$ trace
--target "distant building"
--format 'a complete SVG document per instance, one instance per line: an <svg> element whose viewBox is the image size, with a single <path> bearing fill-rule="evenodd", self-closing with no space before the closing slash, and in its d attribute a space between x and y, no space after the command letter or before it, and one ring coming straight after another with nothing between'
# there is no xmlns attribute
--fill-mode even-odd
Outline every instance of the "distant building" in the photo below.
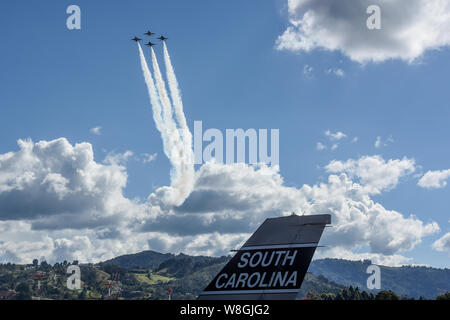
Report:
<svg viewBox="0 0 450 320"><path fill-rule="evenodd" d="M14 290L6 290L4 291L0 291L0 300L12 300L16 295L16 291Z"/></svg>

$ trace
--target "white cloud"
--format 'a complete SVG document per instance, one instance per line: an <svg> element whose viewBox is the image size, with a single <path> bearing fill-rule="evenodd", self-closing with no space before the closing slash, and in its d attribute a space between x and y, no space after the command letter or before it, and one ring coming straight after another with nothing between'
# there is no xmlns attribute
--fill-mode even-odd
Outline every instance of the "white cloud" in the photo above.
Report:
<svg viewBox="0 0 450 320"><path fill-rule="evenodd" d="M401 177L411 174L416 170L414 160L406 158L386 161L380 156L364 156L357 160L351 159L344 162L335 160L326 166L327 171L333 173L346 173L351 177L355 177L359 179L363 187L371 194L378 194L385 190L389 190L395 188Z"/></svg>
<svg viewBox="0 0 450 320"><path fill-rule="evenodd" d="M405 217L400 213L393 210L387 210L380 204L373 201L366 190L360 185L351 181L345 173L339 176L330 175L327 183L322 184L311 187L305 186L301 189L309 200L303 211L310 214L327 213L332 215L333 230L324 233L323 244L348 250L353 250L367 245L371 253L387 255L392 255L411 250L417 244L421 242L422 237L429 235L439 230L438 225L434 223L425 225L419 220L413 216Z"/></svg>
<svg viewBox="0 0 450 320"><path fill-rule="evenodd" d="M382 145L381 138L379 135L376 140L375 145L376 148L380 148Z"/></svg>
<svg viewBox="0 0 450 320"><path fill-rule="evenodd" d="M333 133L329 130L327 130L326 132L325 130L325 135L332 141L337 141L347 137L348 136L344 133L339 131L335 133Z"/></svg>
<svg viewBox="0 0 450 320"><path fill-rule="evenodd" d="M394 142L394 139L390 135L383 143L381 135L380 137L379 135L376 140L374 145L376 148L387 147L389 144Z"/></svg>
<svg viewBox="0 0 450 320"><path fill-rule="evenodd" d="M317 150L320 151L326 150L327 148L323 143L319 142L317 142L316 147Z"/></svg>
<svg viewBox="0 0 450 320"><path fill-rule="evenodd" d="M421 178L418 183L419 186L423 188L443 188L447 185L447 181L450 177L450 169L446 170L438 171L429 171L424 174Z"/></svg>
<svg viewBox="0 0 450 320"><path fill-rule="evenodd" d="M144 154L143 155L143 164L152 162L156 160L158 154L157 153L151 154L146 153Z"/></svg>
<svg viewBox="0 0 450 320"><path fill-rule="evenodd" d="M42 141L35 143L29 140L18 140L20 151L9 153L0 157L0 220L34 219L45 216L47 221L52 221L60 227L72 227L86 223L104 223L108 220L117 219L118 211L121 206L126 206L130 201L121 194L126 185L127 175L125 167L111 161L106 164L102 165L95 162L92 147L89 143L82 143L72 146L66 139L63 138L51 141Z"/></svg>
<svg viewBox="0 0 450 320"><path fill-rule="evenodd" d="M211 163L203 164L196 173L194 191L180 207L174 207L164 200L169 187L161 187L149 196L146 202L127 199L123 194L127 178L125 167L110 159L102 164L95 162L90 144L86 143L71 145L65 138L47 142L20 141L20 151L0 155L0 261L29 262L34 258L44 257L50 262L78 259L82 262L105 260L121 254L132 253L148 249L195 254L222 255L239 246L266 218L289 214L293 211L304 214L331 214L333 227L325 231L323 243L338 252L353 258L355 250L364 255L362 248L367 248L368 254L384 261L400 261L406 258L399 254L413 249L421 240L439 229L436 223L425 224L414 216L405 216L398 212L387 209L370 198L370 194L394 188L400 177L413 170L413 161L408 159L385 161L377 156L342 162L333 162L326 168L331 172L326 183L298 188L285 186L278 167L250 166L242 163L230 165ZM353 181L353 177L359 179L360 183Z"/></svg>
<svg viewBox="0 0 450 320"><path fill-rule="evenodd" d="M305 66L304 64L303 73L303 74L307 76L311 75L311 74L313 71L313 67L312 67L307 64Z"/></svg>
<svg viewBox="0 0 450 320"><path fill-rule="evenodd" d="M277 41L277 49L299 52L310 52L316 49L322 49L332 51L338 51L347 56L352 60L360 63L373 62L381 62L391 59L399 59L411 62L421 57L425 51L438 49L450 45L450 3L445 0L411 0L406 2L398 0L380 0L376 3L381 9L381 30L369 30L366 25L366 21L369 16L366 11L369 6L375 4L370 0L340 0L338 4L333 0L288 0L289 20L290 24Z"/></svg>
<svg viewBox="0 0 450 320"><path fill-rule="evenodd" d="M101 131L102 127L101 126L97 126L98 127L91 128L90 131L92 134L98 135L101 135Z"/></svg>
<svg viewBox="0 0 450 320"><path fill-rule="evenodd" d="M447 232L444 236L437 240L432 244L432 248L437 251L443 252L447 252L450 256L450 231L448 234Z"/></svg>
<svg viewBox="0 0 450 320"><path fill-rule="evenodd" d="M342 69L338 68L331 68L326 71L327 74L331 74L341 78L345 76L345 72Z"/></svg>
<svg viewBox="0 0 450 320"><path fill-rule="evenodd" d="M280 215L283 211L290 212L298 208L297 195L297 189L285 187L277 168L271 168L264 166L255 167L244 164L223 165L219 164L207 163L200 168L196 175L196 182L193 192L181 206L172 210L165 211L149 220L143 228L144 231L164 231L184 235L205 234L213 232L228 233L250 233L267 217ZM152 194L148 201L152 206L159 205L162 195Z"/></svg>
<svg viewBox="0 0 450 320"><path fill-rule="evenodd" d="M344 133L340 131L338 131L334 133L332 131L328 130L324 132L324 134L328 139L331 142L329 146L326 145L320 142L319 141L316 145L316 149L320 151L321 151L325 150L329 148L332 152L338 149L342 140L348 137L347 134ZM355 137L351 140L351 143L355 143L359 140L357 139L359 138Z"/></svg>
<svg viewBox="0 0 450 320"><path fill-rule="evenodd" d="M282 178L277 171L266 167L255 168L244 165L205 164L199 171L194 191L184 204L174 212L168 212L157 216L144 226L144 231L157 231L183 236L190 236L196 234L209 234L216 231L222 234L250 234L266 218L295 211L304 214L313 214L328 213L332 215L333 229L327 229L323 242L337 248L351 251L368 245L372 254L392 256L404 251L409 251L421 242L422 238L435 232L439 229L436 223L425 224L413 216L405 217L399 212L385 209L382 205L371 200L367 188L357 183L352 182L347 174L330 175L327 183L311 186L306 185L299 189L284 187ZM393 161L384 164L397 167L397 162ZM398 262L400 256L395 256Z"/></svg>
<svg viewBox="0 0 450 320"><path fill-rule="evenodd" d="M374 264L379 265L396 267L411 263L413 259L399 254L386 255L378 253L372 253L368 252L364 253L355 253L350 250L344 249L341 247L325 247L317 250L313 259L329 258L344 259L356 261L366 260L370 260Z"/></svg>
<svg viewBox="0 0 450 320"><path fill-rule="evenodd" d="M134 153L132 151L128 150L123 153L119 153L111 152L106 155L104 162L105 164L118 166L123 165L125 165L128 160L128 159L132 157Z"/></svg>

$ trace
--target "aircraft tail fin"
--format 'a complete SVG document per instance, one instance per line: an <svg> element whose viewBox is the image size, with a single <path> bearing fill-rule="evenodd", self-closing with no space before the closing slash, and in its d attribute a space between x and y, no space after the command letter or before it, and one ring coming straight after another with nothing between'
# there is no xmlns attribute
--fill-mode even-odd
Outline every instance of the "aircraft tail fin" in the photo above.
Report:
<svg viewBox="0 0 450 320"><path fill-rule="evenodd" d="M298 216L296 215L267 219L245 243L228 263L214 278L199 296L198 300L291 300L296 298L323 232L326 225L331 223L331 215L320 215Z"/></svg>

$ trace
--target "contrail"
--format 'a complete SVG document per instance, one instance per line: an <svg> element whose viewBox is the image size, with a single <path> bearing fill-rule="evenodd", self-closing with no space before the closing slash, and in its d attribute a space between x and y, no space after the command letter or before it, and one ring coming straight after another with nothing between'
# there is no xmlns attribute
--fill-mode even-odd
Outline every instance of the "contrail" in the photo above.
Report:
<svg viewBox="0 0 450 320"><path fill-rule="evenodd" d="M153 108L153 116L157 130L161 133L161 137L163 142L163 148L164 152L170 161L173 168L179 163L179 159L177 159L177 154L180 154L176 150L173 132L169 131L165 121L162 117L162 113L161 100L159 96L156 88L155 83L145 58L142 48L138 42L138 47L140 56L141 64L144 76L145 81L148 89L150 100ZM170 195L169 203L175 203L175 200L171 199L175 196ZM171 180L173 180L173 176L176 175L171 172Z"/></svg>
<svg viewBox="0 0 450 320"><path fill-rule="evenodd" d="M183 132L183 142L188 145L192 151L192 136L187 124L183 109L183 105L180 91L178 82L171 61L165 42L163 42L164 56L166 68L166 72L172 101L174 106L176 119Z"/></svg>
<svg viewBox="0 0 450 320"><path fill-rule="evenodd" d="M155 76L156 85L159 97L163 107L163 118L165 123L168 127L170 129L176 130L176 124L173 120L172 105L167 92L166 88L160 69L154 50L150 47L152 57L153 69Z"/></svg>
<svg viewBox="0 0 450 320"><path fill-rule="evenodd" d="M185 115L183 109L183 105L180 91L178 82L171 61L165 42L163 42L165 64L167 77L172 100L174 106L175 114L178 124L181 130L184 147L184 160L186 184L192 189L193 188L195 171L194 166L194 153L192 147L192 135L187 124Z"/></svg>
<svg viewBox="0 0 450 320"><path fill-rule="evenodd" d="M189 195L193 188L195 172L193 162L192 142L188 143L184 142L180 135L180 131L173 117L172 105L167 92L166 88L153 48L151 48L151 52L156 85L146 62L141 46L138 44L145 80L149 91L150 99L153 109L154 118L157 128L161 133L165 153L172 165L171 174L171 187L166 189L169 204L178 206L182 204Z"/></svg>
<svg viewBox="0 0 450 320"><path fill-rule="evenodd" d="M138 42L138 47L140 56L141 64L145 80L148 90L151 103L153 107L153 116L157 130L160 132L162 139L164 152L169 159L172 158L171 154L173 150L171 140L166 129L166 127L161 115L162 109L159 96L158 95L153 78L145 58L142 48Z"/></svg>
<svg viewBox="0 0 450 320"><path fill-rule="evenodd" d="M150 48L151 52L153 68L155 76L156 86L161 104L162 104L162 111L165 128L170 144L168 152L169 153L168 157L172 164L173 168L171 173L172 177L172 183L177 180L180 173L180 164L183 158L183 148L181 138L175 122L173 118L172 105L168 96L165 84L161 74L158 62L153 48Z"/></svg>
<svg viewBox="0 0 450 320"><path fill-rule="evenodd" d="M164 135L163 121L161 117L161 107L154 82L150 70L148 66L141 46L138 41L137 45L139 50L140 58L142 69L147 87L149 92L149 96L151 100L151 103L153 107L153 115L156 126L158 131L163 135ZM163 136L163 140L165 140L164 138Z"/></svg>

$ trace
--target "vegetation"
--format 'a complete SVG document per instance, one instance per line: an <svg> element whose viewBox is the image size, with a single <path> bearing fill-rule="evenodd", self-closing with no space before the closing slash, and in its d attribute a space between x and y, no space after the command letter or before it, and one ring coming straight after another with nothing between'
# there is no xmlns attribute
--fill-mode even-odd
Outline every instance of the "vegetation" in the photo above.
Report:
<svg viewBox="0 0 450 320"><path fill-rule="evenodd" d="M167 299L169 287L173 292L172 299L195 299L198 295L231 258L195 257L185 255L161 254L150 250L138 254L119 257L102 263L80 265L82 286L80 290L69 290L66 285L68 277L67 268L70 264L67 261L50 265L44 261L39 264L36 259L30 265L0 264L0 291L5 292L15 291L15 299L29 300L36 296L37 282L34 276L36 272L44 272L45 276L41 279L41 299L80 300L108 299L108 281L118 279L120 290L119 299ZM443 275L442 270L422 267L382 268L382 287L387 289L380 291L364 291L360 289L367 278L365 271L367 262L355 262L333 259L314 261L310 269L314 273L308 273L305 278L299 296L306 299L319 300L386 300L425 299L422 297L405 294L407 286L401 284L413 274L416 287L424 289L424 292L438 292L432 297L441 300L450 300L450 293L441 288L449 289L448 273ZM423 281L438 285L439 290L429 288ZM390 278L390 272L394 272L398 279L396 284ZM434 274L440 274L443 282L433 278ZM315 275L318 269L325 273ZM113 299L115 291L113 285L112 290ZM393 282L390 288L386 285ZM398 291L393 288L404 288ZM76 260L72 264L79 264ZM431 296L422 294L428 298Z"/></svg>
<svg viewBox="0 0 450 320"><path fill-rule="evenodd" d="M446 292L445 294L439 295L437 296L436 300L450 300L450 292Z"/></svg>
<svg viewBox="0 0 450 320"><path fill-rule="evenodd" d="M420 266L413 266L391 267L380 266L381 272L381 284L382 290L392 290L402 297L405 298L411 297L417 299L424 298L431 299L450 290L450 269L442 269ZM370 260L358 261L351 261L340 259L320 259L312 262L309 271L317 275L323 275L330 280L343 285L356 287L365 288L368 275L366 272L368 266L372 264ZM378 290L370 291L376 295Z"/></svg>
<svg viewBox="0 0 450 320"><path fill-rule="evenodd" d="M362 291L357 287L350 286L350 287L342 289L338 294L334 294L329 292L324 291L320 294L313 290L309 291L307 295L307 299L314 300L336 300L340 301L357 300L402 300L396 293L391 290L386 290L380 291L376 294Z"/></svg>

